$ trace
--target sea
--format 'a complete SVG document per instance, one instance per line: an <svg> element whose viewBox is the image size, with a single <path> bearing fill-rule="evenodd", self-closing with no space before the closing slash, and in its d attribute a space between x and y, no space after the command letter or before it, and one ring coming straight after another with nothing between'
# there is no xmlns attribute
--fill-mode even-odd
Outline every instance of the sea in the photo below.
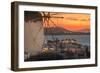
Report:
<svg viewBox="0 0 100 73"><path fill-rule="evenodd" d="M53 40L53 37L56 38L60 40L69 39L74 39L79 42L79 43L83 45L87 45L90 46L90 35L86 35L88 34L84 35L53 35L55 36L50 35L46 35L46 39L51 40Z"/></svg>

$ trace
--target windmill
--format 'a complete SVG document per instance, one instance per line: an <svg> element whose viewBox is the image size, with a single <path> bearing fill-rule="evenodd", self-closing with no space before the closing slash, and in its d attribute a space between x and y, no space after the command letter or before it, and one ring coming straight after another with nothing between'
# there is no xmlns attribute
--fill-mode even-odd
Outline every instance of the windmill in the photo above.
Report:
<svg viewBox="0 0 100 73"><path fill-rule="evenodd" d="M25 39L24 44L26 57L25 57L27 60L27 56L33 55L37 54L37 53L42 51L43 50L43 46L46 40L45 41L44 28L50 28L51 27L50 24L51 22L54 26L52 27L55 28L57 27L57 23L55 23L52 19L52 18L57 19L61 19L65 18L61 16L56 16L60 13L56 13L44 12L39 12L25 11L24 15L25 15L24 21L25 20L24 28L25 26L24 31L24 41ZM53 40L56 40L55 35L51 33L50 35L52 36ZM55 30L51 31L51 30L48 31L47 29L46 31L50 32L49 31L53 32L57 30Z"/></svg>
<svg viewBox="0 0 100 73"><path fill-rule="evenodd" d="M24 49L25 47L24 52L24 58L27 59L29 55L30 56L35 55L42 50L42 48L41 50L44 40L44 32L43 34L44 30L43 27L42 23L43 25L42 17L40 13L40 12L26 11L24 13Z"/></svg>

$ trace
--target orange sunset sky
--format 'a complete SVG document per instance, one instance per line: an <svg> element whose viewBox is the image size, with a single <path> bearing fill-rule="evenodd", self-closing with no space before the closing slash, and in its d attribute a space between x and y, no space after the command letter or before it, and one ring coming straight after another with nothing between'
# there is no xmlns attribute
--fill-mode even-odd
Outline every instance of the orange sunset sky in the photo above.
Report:
<svg viewBox="0 0 100 73"><path fill-rule="evenodd" d="M73 31L77 31L84 30L84 32L87 31L91 30L90 29L90 14L74 13L58 13L54 15L53 14L55 13L51 13L51 16L54 17L59 17L57 18L50 18L49 24L51 27L55 25L50 21L53 21L56 25L57 26L62 27L69 30ZM64 18L59 18L62 17Z"/></svg>

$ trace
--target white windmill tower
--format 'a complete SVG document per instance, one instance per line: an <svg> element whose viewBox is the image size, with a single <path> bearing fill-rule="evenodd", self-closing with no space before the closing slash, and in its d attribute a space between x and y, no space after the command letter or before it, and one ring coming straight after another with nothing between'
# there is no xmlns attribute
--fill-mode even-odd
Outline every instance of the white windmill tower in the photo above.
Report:
<svg viewBox="0 0 100 73"><path fill-rule="evenodd" d="M48 27L49 29L50 25L51 22L54 26L55 29L56 25L54 21L53 22L51 18L64 18L62 17L54 16L58 14L57 13L43 12L37 12L29 11L25 11L25 13L24 14L25 18L24 21L25 19L24 28L24 41L25 39L24 43L25 53L26 54L25 58L26 58L31 55L35 55L40 52L41 52L45 41L44 28L44 27ZM52 38L54 38L54 35L51 34ZM53 31L52 31L50 32L55 32Z"/></svg>
<svg viewBox="0 0 100 73"><path fill-rule="evenodd" d="M25 58L27 58L27 56L31 55L35 55L36 54L42 50L42 46L44 41L44 34L43 23L41 14L38 12L29 11L25 11L24 14L25 17L24 18L25 23L24 24L24 42L25 54Z"/></svg>

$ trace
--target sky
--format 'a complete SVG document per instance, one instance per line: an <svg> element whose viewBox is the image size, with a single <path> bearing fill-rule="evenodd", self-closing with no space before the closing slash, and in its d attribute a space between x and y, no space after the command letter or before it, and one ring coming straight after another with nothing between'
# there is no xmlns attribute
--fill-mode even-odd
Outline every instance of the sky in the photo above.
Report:
<svg viewBox="0 0 100 73"><path fill-rule="evenodd" d="M52 17L48 19L50 19L49 22L50 27L54 27L54 24L59 27L65 28L65 29L73 31L80 31L89 32L90 28L90 14L74 13L51 13L50 17L51 15Z"/></svg>

